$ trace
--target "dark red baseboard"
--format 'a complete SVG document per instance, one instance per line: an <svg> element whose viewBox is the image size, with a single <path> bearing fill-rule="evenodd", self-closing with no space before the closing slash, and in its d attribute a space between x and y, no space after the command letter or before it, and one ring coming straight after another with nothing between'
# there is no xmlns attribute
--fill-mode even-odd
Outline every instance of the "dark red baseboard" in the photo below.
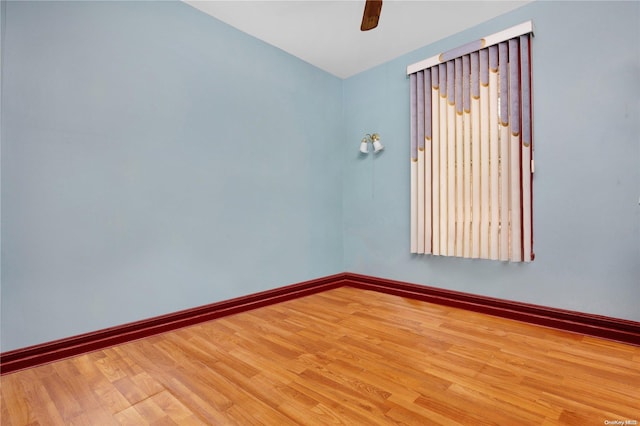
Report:
<svg viewBox="0 0 640 426"><path fill-rule="evenodd" d="M640 346L640 323L633 321L591 314L524 303L419 285L362 275L354 274L347 274L346 283L353 287L382 292L438 304L459 308L539 325L617 341Z"/></svg>
<svg viewBox="0 0 640 426"><path fill-rule="evenodd" d="M0 355L0 375L125 343L225 316L344 286L366 289L502 317L640 346L640 323L626 320L517 302L386 279L350 273L343 273L308 281L229 300L106 329L6 352Z"/></svg>
<svg viewBox="0 0 640 426"><path fill-rule="evenodd" d="M257 293L224 301L139 321L101 330L15 350L0 354L0 371L1 375L47 363L125 343L233 314L336 288L344 285L345 274L338 274Z"/></svg>

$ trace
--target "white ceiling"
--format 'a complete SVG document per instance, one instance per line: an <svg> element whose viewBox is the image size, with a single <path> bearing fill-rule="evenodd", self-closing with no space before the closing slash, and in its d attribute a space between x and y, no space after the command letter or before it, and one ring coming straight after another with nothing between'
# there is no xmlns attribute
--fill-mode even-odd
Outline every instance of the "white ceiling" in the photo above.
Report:
<svg viewBox="0 0 640 426"><path fill-rule="evenodd" d="M367 32L359 31L365 0L250 0L221 1L217 0L183 0L188 4L244 32L256 37L324 70L341 78L348 77L473 26L526 4L532 0L469 1L455 0L441 1L419 0L384 0L379 24L377 28Z"/></svg>

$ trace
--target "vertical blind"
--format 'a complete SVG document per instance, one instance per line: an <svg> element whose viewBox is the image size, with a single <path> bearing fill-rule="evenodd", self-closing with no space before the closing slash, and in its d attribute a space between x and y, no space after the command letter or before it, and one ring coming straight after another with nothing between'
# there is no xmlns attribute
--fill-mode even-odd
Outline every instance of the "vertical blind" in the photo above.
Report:
<svg viewBox="0 0 640 426"><path fill-rule="evenodd" d="M408 67L411 109L411 253L529 262L533 259L532 188L532 127L530 51L532 24L527 22Z"/></svg>

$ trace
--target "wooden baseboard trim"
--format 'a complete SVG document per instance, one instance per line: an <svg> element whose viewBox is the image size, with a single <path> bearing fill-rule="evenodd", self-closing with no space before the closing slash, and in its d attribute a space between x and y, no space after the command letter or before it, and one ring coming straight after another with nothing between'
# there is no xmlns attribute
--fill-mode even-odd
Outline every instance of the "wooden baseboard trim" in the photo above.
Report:
<svg viewBox="0 0 640 426"><path fill-rule="evenodd" d="M530 323L553 328L640 346L640 322L542 306L494 298L449 290L363 275L348 273L345 278L347 284L353 287L381 292L482 313Z"/></svg>
<svg viewBox="0 0 640 426"><path fill-rule="evenodd" d="M506 318L640 346L640 323L632 321L499 299L352 273L342 273L274 289L157 317L11 351L0 354L0 371L2 375L140 339L218 318L344 286L371 290Z"/></svg>
<svg viewBox="0 0 640 426"><path fill-rule="evenodd" d="M218 318L305 296L343 286L345 274L343 273L282 287L173 313L71 337L10 351L0 354L0 375L48 363L140 339Z"/></svg>

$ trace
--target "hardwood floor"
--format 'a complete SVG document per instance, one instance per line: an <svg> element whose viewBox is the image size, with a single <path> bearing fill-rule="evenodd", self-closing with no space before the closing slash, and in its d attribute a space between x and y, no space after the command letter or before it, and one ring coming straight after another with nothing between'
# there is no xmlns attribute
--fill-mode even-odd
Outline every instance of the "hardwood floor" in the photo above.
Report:
<svg viewBox="0 0 640 426"><path fill-rule="evenodd" d="M344 287L231 316L0 377L1 425L198 425L276 425L305 424L386 425L391 424L602 425L607 421L640 421L640 347L534 326L505 319L349 287Z"/></svg>

